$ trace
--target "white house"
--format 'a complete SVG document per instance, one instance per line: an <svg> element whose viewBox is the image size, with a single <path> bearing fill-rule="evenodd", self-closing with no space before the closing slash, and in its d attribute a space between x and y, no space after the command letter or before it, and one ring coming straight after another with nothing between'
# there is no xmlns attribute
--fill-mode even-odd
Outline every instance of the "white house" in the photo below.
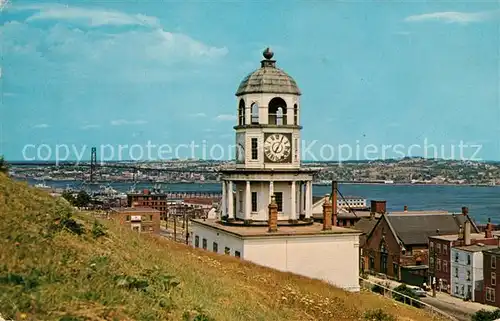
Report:
<svg viewBox="0 0 500 321"><path fill-rule="evenodd" d="M219 253L239 257L257 264L283 271L323 280L343 289L354 292L359 291L359 232L348 228L334 227L327 231L322 231L322 225L317 223L300 227L292 226L280 226L277 232L269 232L267 225L246 227L224 225L220 221L196 219L192 221L192 246Z"/></svg>
<svg viewBox="0 0 500 321"><path fill-rule="evenodd" d="M235 125L236 162L220 170L222 174L222 195L219 218L192 220L192 245L219 253L227 253L269 267L327 281L350 291L359 291L359 231L335 226L337 222L331 216L331 204L325 207L328 215L323 224L315 223L312 216L313 202L312 185L314 170L301 168L300 151L301 134L300 101L301 93L294 79L277 67L271 51L268 47L264 52L260 67L242 80L236 93L237 101L237 121Z"/></svg>
<svg viewBox="0 0 500 321"><path fill-rule="evenodd" d="M484 279L483 274L483 252L481 251L499 247L496 245L486 245L479 243L475 243L477 244L452 247L450 253L451 295L464 299L468 298L475 302L475 291L481 287Z"/></svg>

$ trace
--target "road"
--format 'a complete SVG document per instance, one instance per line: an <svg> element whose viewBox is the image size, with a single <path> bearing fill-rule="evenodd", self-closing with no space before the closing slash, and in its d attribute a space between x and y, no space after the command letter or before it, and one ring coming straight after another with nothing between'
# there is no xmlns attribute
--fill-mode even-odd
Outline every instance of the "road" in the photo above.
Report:
<svg viewBox="0 0 500 321"><path fill-rule="evenodd" d="M428 296L420 300L452 316L456 318L460 321L471 321L471 317L476 311L468 308L461 305L454 304L441 300L437 298L433 298L432 296Z"/></svg>

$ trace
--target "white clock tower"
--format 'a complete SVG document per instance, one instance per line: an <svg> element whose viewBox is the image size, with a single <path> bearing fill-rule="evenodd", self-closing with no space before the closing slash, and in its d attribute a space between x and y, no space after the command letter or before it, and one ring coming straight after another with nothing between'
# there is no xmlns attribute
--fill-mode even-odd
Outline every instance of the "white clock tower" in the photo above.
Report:
<svg viewBox="0 0 500 321"><path fill-rule="evenodd" d="M300 156L300 97L301 93L294 79L277 67L273 52L268 47L263 53L264 58L261 62L261 67L244 78L236 92L238 121L234 128L236 132L236 164L221 170L223 177L223 194L221 216L229 221L245 224L257 224L268 220L268 206L274 194L278 208L278 224L298 224L311 221L312 212L312 171L301 169Z"/></svg>

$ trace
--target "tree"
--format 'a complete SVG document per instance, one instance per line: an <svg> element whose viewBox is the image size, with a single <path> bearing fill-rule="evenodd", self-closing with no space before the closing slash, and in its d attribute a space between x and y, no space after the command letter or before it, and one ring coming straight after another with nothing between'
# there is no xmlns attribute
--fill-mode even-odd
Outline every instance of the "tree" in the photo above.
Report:
<svg viewBox="0 0 500 321"><path fill-rule="evenodd" d="M90 203L91 199L90 195L84 191L83 190L79 192L76 198L75 205L78 207L84 207L88 205Z"/></svg>
<svg viewBox="0 0 500 321"><path fill-rule="evenodd" d="M8 174L8 165L3 156L0 156L0 173L2 173L6 175Z"/></svg>
<svg viewBox="0 0 500 321"><path fill-rule="evenodd" d="M474 314L471 319L473 321L493 321L499 318L500 318L500 309L498 309L494 311L489 311L482 309Z"/></svg>
<svg viewBox="0 0 500 321"><path fill-rule="evenodd" d="M76 201L76 200L72 193L68 191L64 191L61 196L68 201L71 205L75 205Z"/></svg>

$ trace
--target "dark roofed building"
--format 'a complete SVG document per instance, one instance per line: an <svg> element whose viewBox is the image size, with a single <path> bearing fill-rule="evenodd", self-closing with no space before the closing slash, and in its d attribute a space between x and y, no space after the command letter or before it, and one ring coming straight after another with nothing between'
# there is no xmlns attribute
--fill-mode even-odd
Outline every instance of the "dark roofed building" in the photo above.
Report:
<svg viewBox="0 0 500 321"><path fill-rule="evenodd" d="M385 274L390 277L410 284L419 285L426 281L428 269L428 241L430 236L452 234L458 234L466 219L470 221L472 232L477 233L478 229L467 213L455 214L447 212L429 211L408 211L404 212L395 212L382 215L366 239L363 249L363 257L367 264L367 268L370 272Z"/></svg>

